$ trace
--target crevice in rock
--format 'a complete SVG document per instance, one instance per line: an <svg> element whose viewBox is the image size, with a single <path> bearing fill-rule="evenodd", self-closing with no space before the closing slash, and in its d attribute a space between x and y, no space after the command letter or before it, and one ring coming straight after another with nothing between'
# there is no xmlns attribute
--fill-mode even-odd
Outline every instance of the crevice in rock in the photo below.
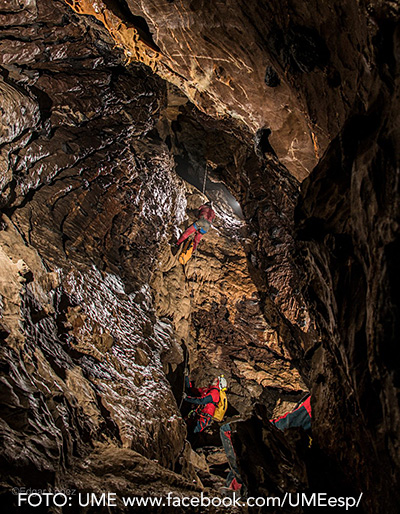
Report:
<svg viewBox="0 0 400 514"><path fill-rule="evenodd" d="M144 41L156 51L161 51L154 41L153 36L150 30L147 22L145 18L141 16L137 16L132 13L126 0L106 0L106 4L108 8L122 18L127 22L132 24L139 32Z"/></svg>

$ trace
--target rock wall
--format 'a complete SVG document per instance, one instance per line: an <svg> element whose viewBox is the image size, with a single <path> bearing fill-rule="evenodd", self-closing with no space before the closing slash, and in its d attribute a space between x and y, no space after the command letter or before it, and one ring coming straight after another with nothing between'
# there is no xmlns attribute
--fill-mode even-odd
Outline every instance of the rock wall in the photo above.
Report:
<svg viewBox="0 0 400 514"><path fill-rule="evenodd" d="M399 32L395 23L379 20L381 28L377 49L378 73L367 104L358 104L339 136L333 143L304 187L303 198L298 210L299 238L302 242L309 280L308 295L314 306L321 335L321 345L316 351L312 361L312 392L315 399L315 432L319 442L331 456L339 452L344 471L366 495L365 502L371 511L396 511L398 503L396 483L400 464L398 448L399 419L398 414L398 358L395 350L399 323L398 273L394 270L399 258L399 213L398 88L399 63L398 58Z"/></svg>
<svg viewBox="0 0 400 514"><path fill-rule="evenodd" d="M227 186L239 202L246 220L245 230L239 238L247 258L247 266L253 281L257 288L262 306L263 315L268 323L279 335L281 351L289 351L293 359L301 359L316 336L313 323L311 319L299 285L301 281L301 273L293 257L298 250L294 238L294 210L299 196L299 184L276 159L271 153L265 133L258 133L254 139L250 133L230 122L218 122L187 106L180 108L180 114L172 123L166 139L176 155L178 174L183 168L191 181L200 175L202 185L205 167L208 169L207 194L212 197L214 188L222 181ZM231 229L226 232L230 245L232 245ZM307 366L304 361L304 378Z"/></svg>
<svg viewBox="0 0 400 514"><path fill-rule="evenodd" d="M66 485L98 490L97 473L103 473L110 451L116 478L124 461L147 463L148 476L165 476L165 484L191 490L196 476L184 457L186 429L165 374L171 352L177 345L171 324L156 319L149 282L156 262L157 251L169 225L181 216L178 199L181 187L167 149L152 131L165 96L165 85L139 66L124 70L104 30L93 25L85 26L60 2L27 2L20 6L9 4L7 13L2 15L2 113L2 184L1 257L2 415L1 420L3 489L9 491L16 486L58 487ZM127 477L118 484L122 491L127 488ZM183 475L174 475L173 470L183 470ZM10 510L15 498L8 496ZM80 477L81 469L86 469L85 478ZM138 493L146 490L137 483Z"/></svg>
<svg viewBox="0 0 400 514"><path fill-rule="evenodd" d="M265 3L238 1L221 4L200 1L182 2L161 2L129 0L122 2L107 0L64 0L77 12L94 16L106 26L119 48L123 50L129 62L136 60L147 63L158 74L181 89L199 109L217 118L227 117L242 121L254 134L258 129L267 128L271 130L270 142L281 161L298 179L303 180L311 171L331 141L337 134L358 98L365 102L374 64L372 42L377 26L373 13L382 14L388 18L396 14L396 7L389 2L369 2L365 4L349 0L339 5L321 5L319 1L305 2L297 0L277 1Z"/></svg>
<svg viewBox="0 0 400 514"><path fill-rule="evenodd" d="M244 220L240 220L222 198L215 207L217 218L213 228L202 240L194 258L184 267L177 260L179 253L173 258L170 247L166 247L151 284L154 291L156 310L160 317L172 320L176 335L180 338L185 348L187 365L196 384L208 384L221 373L228 379L230 412L243 415L249 414L255 401L261 401L267 404L271 410L280 408L280 413L294 404L299 395L303 395L307 388L293 364L287 347L278 330L272 328L263 316L263 304L248 268L247 256L245 252L247 227ZM196 220L195 213L204 200L197 189L186 185L187 211L191 216L186 225ZM217 192L209 191L207 195L212 196ZM286 395L287 401L281 404Z"/></svg>

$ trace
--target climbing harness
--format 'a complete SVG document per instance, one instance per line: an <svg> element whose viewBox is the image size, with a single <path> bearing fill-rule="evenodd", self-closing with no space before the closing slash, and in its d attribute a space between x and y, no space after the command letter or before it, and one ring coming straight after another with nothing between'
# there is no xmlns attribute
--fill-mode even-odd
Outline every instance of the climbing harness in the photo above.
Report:
<svg viewBox="0 0 400 514"><path fill-rule="evenodd" d="M211 424L212 420L221 421L225 413L227 406L226 393L221 391L220 390L219 387L209 387L207 394L210 394L211 390L218 390L220 391L220 400L217 402L212 402L216 409L214 414L209 413L203 411L210 404L206 404L196 405L188 414L186 419L193 418L197 418L201 421L202 419L207 420L205 425L202 427L201 431L207 428ZM223 411L221 418L221 411L216 417L216 413L218 409ZM225 401L221 401L221 394L225 395Z"/></svg>
<svg viewBox="0 0 400 514"><path fill-rule="evenodd" d="M206 234L211 227L211 222L208 220L204 218L200 218L194 223L193 224L194 228L199 231L202 235Z"/></svg>

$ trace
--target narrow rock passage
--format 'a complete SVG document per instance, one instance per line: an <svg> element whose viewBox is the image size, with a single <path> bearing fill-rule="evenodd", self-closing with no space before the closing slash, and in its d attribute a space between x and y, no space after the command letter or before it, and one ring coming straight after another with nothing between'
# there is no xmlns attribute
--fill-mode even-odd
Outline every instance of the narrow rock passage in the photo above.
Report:
<svg viewBox="0 0 400 514"><path fill-rule="evenodd" d="M217 216L213 227L202 239L196 253L184 267L178 260L179 254L174 255L174 238L167 242L160 255L159 262L151 283L157 315L164 321L171 322L178 340L182 347L185 363L177 361L169 369L167 375L172 385L176 400L180 405L183 388L183 374L186 363L191 377L197 387L207 387L218 376L222 374L227 378L229 407L226 416L226 421L244 419L251 413L254 403L266 404L271 417L276 417L292 409L307 388L293 364L280 334L269 325L263 315L259 294L250 274L246 249L250 247L249 229L239 210L233 210L233 198L225 188L215 186L206 192L206 197L195 187L184 182L182 191L188 217L182 225L182 230L196 219L197 208L208 199L212 200ZM191 453L191 460L203 483L218 488L225 484L220 478L228 473L227 460L221 445L219 430L220 424L215 422L195 441L196 454ZM185 416L191 408L183 402L182 411Z"/></svg>

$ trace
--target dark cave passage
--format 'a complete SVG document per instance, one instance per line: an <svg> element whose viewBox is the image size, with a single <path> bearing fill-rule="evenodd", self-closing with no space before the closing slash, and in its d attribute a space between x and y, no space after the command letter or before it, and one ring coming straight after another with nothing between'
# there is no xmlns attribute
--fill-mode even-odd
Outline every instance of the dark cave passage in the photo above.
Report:
<svg viewBox="0 0 400 514"><path fill-rule="evenodd" d="M196 219L197 208L207 199L212 200L217 215L214 228L201 241L196 258L189 262L178 286L163 288L168 297L157 300L162 304L168 303L175 312L179 310L170 292L179 297L185 281L189 291L190 301L188 316L190 324L189 333L183 338L185 362L169 375L177 402L185 419L192 408L181 399L184 389L182 380L185 364L196 384L206 387L222 372L227 378L229 385L229 407L224 420L234 426L248 417L256 404L265 410L264 418L270 419L291 411L308 390L296 368L298 362L292 357L292 338L296 339L301 330L292 332L291 322L280 315L277 321L276 290L257 272L255 223L248 224L238 203L222 180L247 174L248 180L262 183L263 201L270 203L271 210L270 219L264 225L270 239L275 234L286 241L285 247L275 243L276 252L269 250L269 263L279 272L282 260L288 260L292 224L297 187L296 182L280 174L281 170L272 165L254 158L253 150L211 120L206 120L189 105L181 110L167 137L164 129L164 137L174 152L176 171L190 185L186 196L189 218L184 227ZM229 471L222 448L218 424L213 423L202 433L195 435L189 417L188 438L192 447L208 467L198 471L201 480L217 490L223 485ZM167 249L165 281L171 273L171 260ZM229 297L236 289L240 295L239 300L235 302ZM255 205L258 199L247 200L246 210ZM282 198L289 198L286 210L282 210ZM246 155L239 168L236 163L241 154ZM312 457L308 465L312 468L318 458ZM239 197L246 198L249 193L245 188ZM282 227L282 216L287 218L287 227ZM226 153L219 151L222 146L230 150ZM210 166L206 178L204 172L205 166ZM269 187L274 194L264 194ZM291 264L292 282L295 270ZM230 183L231 188L235 191L235 183ZM205 196L200 195L205 186ZM230 265L234 270L234 276L230 271ZM296 344L301 345L301 336ZM239 452L238 461L243 458Z"/></svg>

